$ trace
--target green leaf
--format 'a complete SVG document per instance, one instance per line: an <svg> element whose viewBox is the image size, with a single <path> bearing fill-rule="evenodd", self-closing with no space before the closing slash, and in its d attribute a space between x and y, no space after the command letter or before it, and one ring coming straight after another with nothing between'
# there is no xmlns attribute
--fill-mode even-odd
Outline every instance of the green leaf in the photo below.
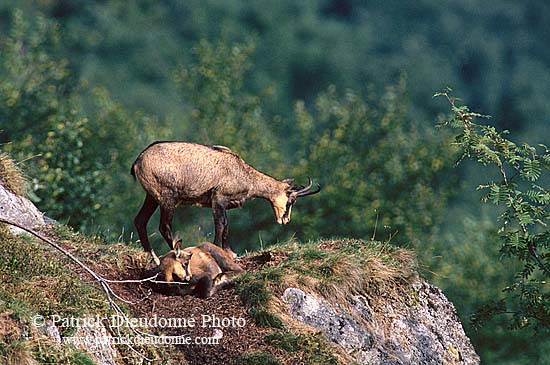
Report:
<svg viewBox="0 0 550 365"><path fill-rule="evenodd" d="M541 175L542 171L541 162L535 159L529 159L524 162L523 170L522 168L521 172L521 176L530 181L536 181Z"/></svg>

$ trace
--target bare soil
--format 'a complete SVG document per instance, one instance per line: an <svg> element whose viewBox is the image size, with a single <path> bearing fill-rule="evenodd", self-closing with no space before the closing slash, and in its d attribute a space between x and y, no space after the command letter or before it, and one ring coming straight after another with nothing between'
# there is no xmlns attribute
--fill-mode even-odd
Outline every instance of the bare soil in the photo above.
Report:
<svg viewBox="0 0 550 365"><path fill-rule="evenodd" d="M149 333L168 336L189 335L191 341L218 341L219 343L209 344L167 345L164 352L177 363L195 365L224 364L241 364L240 356L246 353L259 351L269 353L285 364L302 364L298 354L290 354L265 342L265 336L274 330L256 325L240 298L234 286L216 292L214 296L204 299L188 296L167 295L146 284L130 284L110 284L114 291L123 298L137 304L127 305L133 318L161 318L180 319L188 322L191 318L196 322L193 328L171 328L159 327L146 329ZM111 264L97 264L92 269L105 278L114 280L137 279L150 276L152 269L145 270L128 258L125 262L126 267L122 270ZM266 265L272 266L283 258L269 255L256 255L239 259L239 264L247 271L257 270ZM97 285L88 275L82 272L82 278L92 284ZM211 340L216 336L221 336L220 340Z"/></svg>

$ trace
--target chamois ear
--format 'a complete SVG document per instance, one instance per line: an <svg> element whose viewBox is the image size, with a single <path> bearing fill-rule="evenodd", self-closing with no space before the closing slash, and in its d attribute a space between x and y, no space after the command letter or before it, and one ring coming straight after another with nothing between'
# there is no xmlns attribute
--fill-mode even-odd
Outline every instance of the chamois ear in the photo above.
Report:
<svg viewBox="0 0 550 365"><path fill-rule="evenodd" d="M281 181L290 185L292 185L294 181L294 179L292 178L287 178Z"/></svg>
<svg viewBox="0 0 550 365"><path fill-rule="evenodd" d="M174 251L175 249L176 258L179 258L181 251L182 239L179 238L179 232L176 232L172 242L173 246Z"/></svg>

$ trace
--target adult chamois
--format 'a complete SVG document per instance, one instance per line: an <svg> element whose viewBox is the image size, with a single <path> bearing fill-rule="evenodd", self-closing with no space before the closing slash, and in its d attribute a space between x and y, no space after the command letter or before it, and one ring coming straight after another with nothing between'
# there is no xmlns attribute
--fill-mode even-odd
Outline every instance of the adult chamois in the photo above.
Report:
<svg viewBox="0 0 550 365"><path fill-rule="evenodd" d="M255 169L228 148L221 146L208 146L185 142L154 142L141 152L131 167L131 173L142 185L146 193L145 201L134 221L141 242L145 251L149 252L158 266L160 261L149 243L146 226L150 218L158 206L160 206L160 220L159 231L173 250L172 223L175 207L179 205L193 205L211 208L213 212L215 235L214 243L233 254L230 246L227 241L228 225L226 210L241 207L246 200L257 197L267 199L271 204L278 224L286 224L290 221L291 209L297 198L318 193L321 187L312 190L311 178L306 187L294 185L292 179L278 180Z"/></svg>

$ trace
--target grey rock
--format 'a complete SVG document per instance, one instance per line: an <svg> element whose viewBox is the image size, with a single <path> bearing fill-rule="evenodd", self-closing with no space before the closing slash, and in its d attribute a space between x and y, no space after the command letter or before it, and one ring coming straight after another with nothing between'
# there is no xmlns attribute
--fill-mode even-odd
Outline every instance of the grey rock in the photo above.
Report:
<svg viewBox="0 0 550 365"><path fill-rule="evenodd" d="M334 308L325 301L296 288L287 288L283 295L283 300L287 303L294 318L308 325L322 330L331 341L337 343L345 349L350 351L358 349L368 349L372 347L372 338L370 334L361 324L339 308Z"/></svg>
<svg viewBox="0 0 550 365"><path fill-rule="evenodd" d="M409 301L387 298L375 305L364 295L356 295L349 298L346 306L330 302L325 299L296 288L287 288L281 298L287 305L290 315L296 320L322 331L328 339L348 353L359 364L382 364L386 365L417 364L479 364L480 360L464 331L454 307L438 288L421 279L416 279L409 288L413 302Z"/></svg>
<svg viewBox="0 0 550 365"><path fill-rule="evenodd" d="M84 342L76 344L76 347L87 353L97 365L116 365L117 353L115 347L107 340L111 336L103 324L97 325L85 325L77 328L77 330L73 336L84 340Z"/></svg>
<svg viewBox="0 0 550 365"><path fill-rule="evenodd" d="M0 184L0 217L28 228L35 229L46 224L44 216L31 201L23 197L16 195ZM10 229L17 234L24 232L20 229L12 226Z"/></svg>
<svg viewBox="0 0 550 365"><path fill-rule="evenodd" d="M22 226L37 230L44 225L56 223L55 221L43 215L30 200L16 195L6 189L0 184L0 218L16 223ZM99 340L108 338L109 334L104 325L100 326L85 326L79 327L73 336L83 339L89 339L83 343L73 344L78 348L88 353L95 364L102 365L116 365L117 352L114 346L110 342ZM58 329L51 321L47 321L44 326L36 327L39 333L52 339L58 346L64 346L64 339L62 338ZM30 338L29 329L22 328L23 337ZM12 231L17 234L24 232L23 230L12 226Z"/></svg>

